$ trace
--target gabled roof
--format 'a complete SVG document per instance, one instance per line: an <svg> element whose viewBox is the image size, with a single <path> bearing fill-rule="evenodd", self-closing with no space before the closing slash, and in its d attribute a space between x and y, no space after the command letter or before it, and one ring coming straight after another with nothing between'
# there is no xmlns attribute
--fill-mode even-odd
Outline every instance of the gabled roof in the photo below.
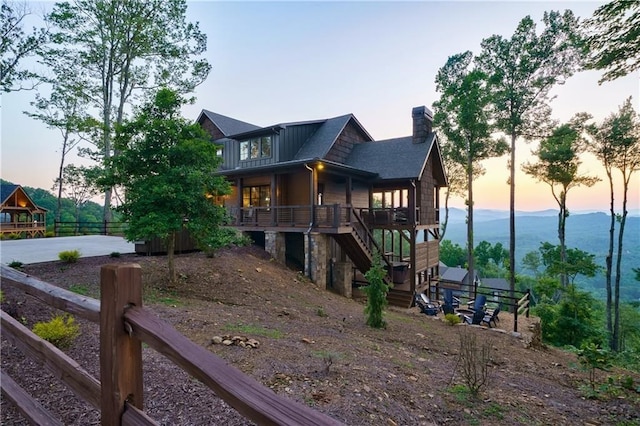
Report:
<svg viewBox="0 0 640 426"><path fill-rule="evenodd" d="M360 128L371 142L373 139L352 114L345 115L325 120L321 127L305 142L296 155L294 159L317 158L324 158L330 150L343 130L351 120Z"/></svg>
<svg viewBox="0 0 640 426"><path fill-rule="evenodd" d="M413 143L411 136L355 145L347 160L347 164L355 168L378 173L380 179L406 179L421 177L434 144L436 134L432 132L424 143Z"/></svg>
<svg viewBox="0 0 640 426"><path fill-rule="evenodd" d="M510 286L507 280L503 278L483 278L482 281L482 286L488 288L506 291L510 289Z"/></svg>
<svg viewBox="0 0 640 426"><path fill-rule="evenodd" d="M19 190L26 199L33 207L37 211L47 212L47 209L46 209L35 204L28 194L24 190L20 185L12 184L0 184L0 190L1 204L3 205ZM33 210L30 207L29 210Z"/></svg>
<svg viewBox="0 0 640 426"><path fill-rule="evenodd" d="M203 109L197 120L198 123L204 114L205 116L215 124L226 137L233 135L261 129L261 127L245 122L238 120Z"/></svg>
<svg viewBox="0 0 640 426"><path fill-rule="evenodd" d="M445 271L440 274L440 280L452 282L463 283L467 276L468 272L466 269L458 267L448 267Z"/></svg>
<svg viewBox="0 0 640 426"><path fill-rule="evenodd" d="M19 185L11 184L4 184L0 185L0 195L1 203L3 203L13 194L16 189L20 187Z"/></svg>

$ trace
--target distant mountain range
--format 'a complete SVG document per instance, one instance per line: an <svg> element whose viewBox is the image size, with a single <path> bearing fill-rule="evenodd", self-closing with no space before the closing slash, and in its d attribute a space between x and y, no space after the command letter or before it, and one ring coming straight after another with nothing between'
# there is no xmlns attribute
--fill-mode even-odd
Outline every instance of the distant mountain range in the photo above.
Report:
<svg viewBox="0 0 640 426"><path fill-rule="evenodd" d="M595 255L597 264L604 266L608 245L610 218L607 213L600 212L582 213L574 212L567 218L566 231L567 247L579 249ZM534 212L516 212L516 270L521 273L521 259L528 252L537 251L543 241L558 245L557 226L557 210L545 210ZM635 209L632 215L630 211L626 222L623 246L621 293L625 299L640 300L640 282L636 281L632 268L640 268L640 213ZM493 244L500 242L508 250L509 244L509 211L478 209L474 211L474 246L484 240ZM466 247L466 211L462 209L450 208L448 225L444 238L462 246ZM604 291L604 273L592 278L578 277L577 281L583 287L601 296ZM444 219L444 212L441 210L441 224Z"/></svg>

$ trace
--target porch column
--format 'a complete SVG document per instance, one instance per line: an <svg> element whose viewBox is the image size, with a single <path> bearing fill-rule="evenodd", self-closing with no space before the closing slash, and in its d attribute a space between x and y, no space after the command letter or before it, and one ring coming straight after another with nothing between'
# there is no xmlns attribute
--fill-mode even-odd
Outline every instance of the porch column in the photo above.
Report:
<svg viewBox="0 0 640 426"><path fill-rule="evenodd" d="M286 262L286 251L285 234L281 232L271 231L265 231L265 250L270 254L272 258L283 264L287 263Z"/></svg>
<svg viewBox="0 0 640 426"><path fill-rule="evenodd" d="M326 287L327 283L328 246L327 235L315 232L311 232L305 236L305 274L313 281L320 286Z"/></svg>
<svg viewBox="0 0 640 426"><path fill-rule="evenodd" d="M237 209L236 224L239 225L243 222L244 215L243 206L243 178L236 178L237 194L237 198L236 203Z"/></svg>
<svg viewBox="0 0 640 426"><path fill-rule="evenodd" d="M275 227L277 224L277 212L275 207L278 205L277 200L277 181L278 177L275 173L271 175L270 198L269 204L271 208L271 224Z"/></svg>

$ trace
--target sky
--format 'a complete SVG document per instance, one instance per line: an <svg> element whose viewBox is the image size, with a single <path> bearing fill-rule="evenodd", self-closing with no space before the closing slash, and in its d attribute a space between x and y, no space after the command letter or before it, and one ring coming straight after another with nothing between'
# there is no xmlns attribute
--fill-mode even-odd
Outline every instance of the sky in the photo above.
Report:
<svg viewBox="0 0 640 426"><path fill-rule="evenodd" d="M327 118L353 113L374 138L378 140L409 135L411 131L411 108L422 105L431 106L439 97L434 82L437 72L451 55L469 50L479 54L481 40L495 34L510 37L523 17L530 15L541 26L543 11L571 9L578 17L587 18L603 1L538 2L511 1L319 2L231 2L201 1L188 3L187 19L198 23L208 38L206 57L213 67L206 81L195 90L196 103L183 107L183 116L194 120L205 109L261 126L294 121ZM50 189L57 174L61 142L60 133L23 114L35 97L35 91L21 91L1 95L0 177L22 185ZM577 112L590 112L598 122L615 111L630 96L634 106L640 112L640 71L599 86L600 71L578 73L552 91L556 97L551 103L555 119L566 121ZM475 208L509 210L507 156L485 162L486 174L474 181ZM521 171L520 165L529 159L537 144L520 142L517 147L516 209L526 211L558 209L549 187L530 178ZM567 197L570 211L608 210L609 195L608 183L604 180L593 187L572 189ZM628 209L640 209L640 173L636 173L630 187ZM593 157L585 156L580 171L605 178L603 169ZM54 3L32 3L35 9L50 9ZM68 162L84 165L88 162L72 154ZM450 205L464 208L464 199L454 197Z"/></svg>

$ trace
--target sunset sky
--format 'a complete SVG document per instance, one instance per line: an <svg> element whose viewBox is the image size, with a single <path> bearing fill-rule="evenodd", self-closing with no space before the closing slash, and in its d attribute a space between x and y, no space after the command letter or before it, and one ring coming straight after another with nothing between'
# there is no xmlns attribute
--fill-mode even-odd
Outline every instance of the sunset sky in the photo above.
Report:
<svg viewBox="0 0 640 426"><path fill-rule="evenodd" d="M468 50L479 53L481 40L496 33L510 38L521 18L529 14L539 25L544 11L571 9L581 18L588 17L603 2L488 2L484 1L460 2L219 2L189 2L188 19L200 22L200 27L208 36L207 58L214 68L208 78L196 91L197 103L184 107L184 116L195 120L203 108L261 126L292 121L326 118L353 113L374 138L383 139L411 134L411 108L422 104L430 107L438 97L434 82L437 71L451 55ZM58 131L49 129L23 114L36 92L21 91L2 95L1 118L1 178L23 185L50 189L57 172L61 139ZM640 87L639 72L598 86L599 72L582 72L554 90L556 98L551 104L556 119L565 120L580 111L590 112L599 122L617 109L631 95L634 107L639 111ZM486 162L487 173L474 183L475 207L507 210L509 206L507 158ZM547 186L536 182L520 172L516 178L518 210L539 210L557 207ZM604 181L591 188L571 190L568 200L570 210L606 210L608 206L608 184ZM629 209L640 209L640 178L637 173L631 184ZM582 172L604 177L603 170L593 158L585 156ZM517 150L518 170L536 144L520 143ZM30 3L35 8L51 9L53 3ZM455 199L452 205L464 207L463 199ZM77 164L81 161L74 157L69 161Z"/></svg>

